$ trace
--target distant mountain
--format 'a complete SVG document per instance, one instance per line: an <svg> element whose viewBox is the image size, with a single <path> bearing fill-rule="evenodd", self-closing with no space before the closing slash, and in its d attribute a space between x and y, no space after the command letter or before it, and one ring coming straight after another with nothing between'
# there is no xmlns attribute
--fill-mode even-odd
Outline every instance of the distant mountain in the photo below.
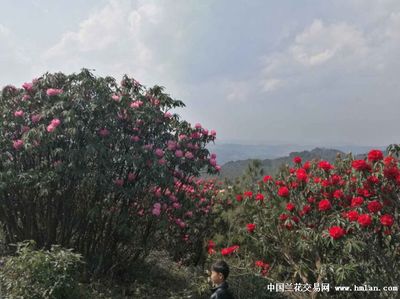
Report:
<svg viewBox="0 0 400 299"><path fill-rule="evenodd" d="M315 146L309 145L285 144L274 145L258 144L258 145L230 143L218 143L207 146L207 147L212 153L216 153L218 164L221 165L231 161L235 161L251 159L258 159L262 160L267 159L273 159L286 156L293 152L309 151L316 147ZM377 146L379 147L369 146L354 146L351 145L347 146L328 146L344 153L349 153L351 152L355 155L365 153L372 149L379 149L383 150L387 147Z"/></svg>
<svg viewBox="0 0 400 299"><path fill-rule="evenodd" d="M310 151L297 151L289 153L289 155L273 159L261 159L261 166L264 170L264 174L274 175L278 172L280 167L285 164L293 164L293 158L297 156L301 157L303 161L315 159L319 159L326 160L333 163L339 153L343 157L351 151L346 152L339 150L335 149L319 148L315 148ZM248 166L254 159L244 159L246 160L231 161L224 164L222 166L219 178L224 178L233 179L241 176ZM365 152L369 151L372 148L368 148L364 153L354 154L355 158L360 159L366 156ZM384 151L384 148L379 148Z"/></svg>
<svg viewBox="0 0 400 299"><path fill-rule="evenodd" d="M268 158L271 159L283 156L288 154L293 151L297 151L311 149L307 146L302 146L286 144L278 145L249 145L245 144L223 143L219 143L214 145L209 145L208 148L211 152L216 153L218 163L221 165L227 162L232 161L242 160L249 159L264 159Z"/></svg>

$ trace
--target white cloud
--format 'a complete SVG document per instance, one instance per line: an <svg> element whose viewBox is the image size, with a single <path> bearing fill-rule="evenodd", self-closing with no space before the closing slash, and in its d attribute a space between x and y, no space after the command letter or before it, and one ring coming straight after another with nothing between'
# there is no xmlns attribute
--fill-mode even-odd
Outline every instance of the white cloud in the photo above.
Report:
<svg viewBox="0 0 400 299"><path fill-rule="evenodd" d="M279 99L277 106L281 108L283 113L297 123L295 127L300 136L302 132L308 132L320 139L323 131L329 131L331 140L351 140L357 136L357 142L366 143L373 139L377 143L395 142L398 132L387 124L395 123L397 118L396 113L400 108L397 94L400 90L397 80L397 75L400 71L400 63L398 59L400 48L400 10L386 10L379 11L367 24L363 18L356 23L340 21L330 22L316 19L295 34L283 49L266 55L259 79L265 85L261 90L266 93L274 89L274 96L269 99ZM372 132L377 133L386 124L385 135L371 137Z"/></svg>
<svg viewBox="0 0 400 299"><path fill-rule="evenodd" d="M6 27L4 25L0 24L0 37L6 37L10 34L10 30Z"/></svg>
<svg viewBox="0 0 400 299"><path fill-rule="evenodd" d="M114 1L110 1L104 8L88 17L88 18L79 25L79 30L76 32L70 32L64 33L59 42L48 50L46 54L48 56L62 56L70 54L73 51L80 51L84 52L96 50L101 50L116 43L123 33L124 23L125 7Z"/></svg>
<svg viewBox="0 0 400 299"><path fill-rule="evenodd" d="M86 52L108 50L118 46L121 40L129 40L131 44L135 46L139 53L143 52L147 52L140 40L141 30L147 30L143 27L149 22L157 25L159 15L161 14L161 10L154 4L145 4L134 7L130 1L124 1L110 0L108 4L99 11L92 14L80 24L78 32L70 32L64 33L59 42L47 51L46 56L51 57L57 57L71 54L71 52Z"/></svg>
<svg viewBox="0 0 400 299"><path fill-rule="evenodd" d="M20 76L26 71L27 67L31 62L31 59L29 55L27 55L28 52L24 46L20 42L19 44L13 31L4 25L0 24L0 68L3 72L0 72L0 83L5 84L15 83Z"/></svg>
<svg viewBox="0 0 400 299"><path fill-rule="evenodd" d="M314 20L310 27L306 29L301 33L296 36L294 46L293 44L289 50L295 60L306 66L312 66L325 63L336 57L342 60L351 57L363 58L367 53L367 48L365 39L362 33L353 26L343 23L332 24L325 26L321 20Z"/></svg>
<svg viewBox="0 0 400 299"><path fill-rule="evenodd" d="M1 24L0 25L0 54L1 52L0 60L4 62L4 63L9 62L9 63L13 61L20 63L26 61L26 57L23 55L23 51L22 47L20 47L15 39L13 32L7 27Z"/></svg>
<svg viewBox="0 0 400 299"><path fill-rule="evenodd" d="M150 22L154 24L158 24L160 22L160 18L162 14L162 12L161 7L154 4L149 3L145 4L144 4L131 12L130 13L128 17L128 21L130 26L131 31L136 33L140 32L142 25L144 21Z"/></svg>
<svg viewBox="0 0 400 299"><path fill-rule="evenodd" d="M155 73L164 73L166 66L162 63L158 63L158 58L155 52L162 49L155 49L149 43L148 35L152 34L154 29L163 18L163 7L150 2L135 2L124 0L110 0L102 9L91 14L87 19L80 23L77 31L64 33L58 42L47 50L42 58L43 63L41 67L50 65L54 68L59 68L66 72L77 71L83 67L93 68L107 74L117 76L131 72L140 80L145 80Z"/></svg>
<svg viewBox="0 0 400 299"><path fill-rule="evenodd" d="M269 78L262 82L262 90L266 92L270 92L277 89L278 88L283 84L283 81L279 79L271 78Z"/></svg>
<svg viewBox="0 0 400 299"><path fill-rule="evenodd" d="M338 73L347 74L353 74L356 72L375 72L382 68L382 63L378 57L385 51L380 48L379 43L373 35L369 35L354 25L343 22L329 24L325 24L322 20L317 19L303 30L294 36L291 43L282 51L269 54L264 59L264 65L260 75L260 81L263 82L263 91L266 92L292 86L293 87L304 86L303 83L307 83L314 78L319 81L314 81L314 88L318 88L318 85L325 76L329 77L334 74ZM381 27L381 33L384 31Z"/></svg>
<svg viewBox="0 0 400 299"><path fill-rule="evenodd" d="M96 75L109 75L119 78L124 74L128 74L148 86L155 84L166 86L169 91L183 92L178 82L187 78L187 74L183 74L189 67L186 62L194 54L187 51L193 37L194 32L200 23L193 24L198 21L197 16L208 7L198 7L191 2L183 1L178 1L171 3L153 0L109 0L102 8L91 13L87 19L78 24L77 30L64 33L57 42L48 49L41 58L41 63L36 66L35 73L41 73L45 71L62 71L68 73L79 71L83 67L96 70Z"/></svg>
<svg viewBox="0 0 400 299"><path fill-rule="evenodd" d="M398 40L400 39L400 12L392 12L389 17L388 20L388 25L385 31L385 36L389 38L389 39Z"/></svg>
<svg viewBox="0 0 400 299"><path fill-rule="evenodd" d="M226 97L227 100L231 102L243 102L247 101L250 97L250 92L251 84L247 81L233 81L226 83L225 91Z"/></svg>

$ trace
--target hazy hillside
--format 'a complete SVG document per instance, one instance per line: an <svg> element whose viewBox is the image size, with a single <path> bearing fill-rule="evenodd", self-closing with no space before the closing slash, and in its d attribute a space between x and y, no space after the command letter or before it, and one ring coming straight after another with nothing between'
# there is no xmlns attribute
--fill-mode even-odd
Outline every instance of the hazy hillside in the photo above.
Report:
<svg viewBox="0 0 400 299"><path fill-rule="evenodd" d="M218 143L213 145L209 145L208 147L210 151L216 153L218 162L221 166L227 162L232 161L251 159L272 159L284 156L289 154L290 152L311 149L307 146L289 145L291 144L281 145L249 145L245 144L225 143Z"/></svg>
<svg viewBox="0 0 400 299"><path fill-rule="evenodd" d="M311 151L293 152L286 156L274 159L266 159L262 160L262 167L265 173L274 175L281 165L288 163L292 163L293 158L296 156L302 157L303 161L319 158L330 161L333 161L338 153L345 155L345 153L340 151L331 149L316 148ZM221 177L228 178L232 179L241 175L251 161L253 159L248 159L246 160L237 161L233 162L229 162L223 165L221 171Z"/></svg>
<svg viewBox="0 0 400 299"><path fill-rule="evenodd" d="M338 154L345 155L350 152L341 151L336 149L319 148L315 148L310 151L300 151L292 152L288 155L273 159L260 159L265 173L266 174L274 175L278 171L280 166L284 164L293 164L292 160L296 156L300 156L304 161L308 160L317 159L317 158L329 161L333 163L337 155ZM233 179L243 174L249 164L253 159L248 159L244 160L232 161L226 163L222 165L220 178L226 178ZM362 158L365 156L365 152L369 151L372 148L368 148L363 154L355 154L355 158Z"/></svg>
<svg viewBox="0 0 400 299"><path fill-rule="evenodd" d="M210 151L217 154L217 158L218 164L222 165L228 162L233 161L252 159L258 159L262 160L267 159L273 159L286 156L293 152L311 151L313 149L317 146L308 145L286 144L273 145L261 144L250 144L224 143L218 143L207 146ZM370 146L354 146L350 145L348 146L328 146L331 148L347 153L351 152L355 155L368 152L371 148L377 148L383 150L387 147L380 146L378 147Z"/></svg>

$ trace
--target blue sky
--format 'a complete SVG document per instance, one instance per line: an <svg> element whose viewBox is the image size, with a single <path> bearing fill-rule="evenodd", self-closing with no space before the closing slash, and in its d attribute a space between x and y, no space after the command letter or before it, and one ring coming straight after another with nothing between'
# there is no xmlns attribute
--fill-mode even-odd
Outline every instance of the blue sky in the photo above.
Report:
<svg viewBox="0 0 400 299"><path fill-rule="evenodd" d="M399 78L400 68L400 0L270 1L181 0L145 1L111 0L61 1L40 0L24 1L1 0L0 23L0 85L12 84L19 85L48 71L77 72L83 67L94 69L96 75L111 75L119 79L126 73L146 85L163 85L172 96L185 102L186 108L177 112L192 124L199 122L206 128L217 130L217 141L260 144L293 143L304 145L360 145L381 146L399 142L400 90Z"/></svg>

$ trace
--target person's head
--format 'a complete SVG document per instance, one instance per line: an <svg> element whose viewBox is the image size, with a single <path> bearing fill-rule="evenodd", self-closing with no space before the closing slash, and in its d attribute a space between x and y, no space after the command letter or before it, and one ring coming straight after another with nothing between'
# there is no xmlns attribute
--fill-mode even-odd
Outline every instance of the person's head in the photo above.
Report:
<svg viewBox="0 0 400 299"><path fill-rule="evenodd" d="M227 278L229 274L229 266L225 261L221 260L217 261L211 266L211 280L214 284L218 285L225 281Z"/></svg>

